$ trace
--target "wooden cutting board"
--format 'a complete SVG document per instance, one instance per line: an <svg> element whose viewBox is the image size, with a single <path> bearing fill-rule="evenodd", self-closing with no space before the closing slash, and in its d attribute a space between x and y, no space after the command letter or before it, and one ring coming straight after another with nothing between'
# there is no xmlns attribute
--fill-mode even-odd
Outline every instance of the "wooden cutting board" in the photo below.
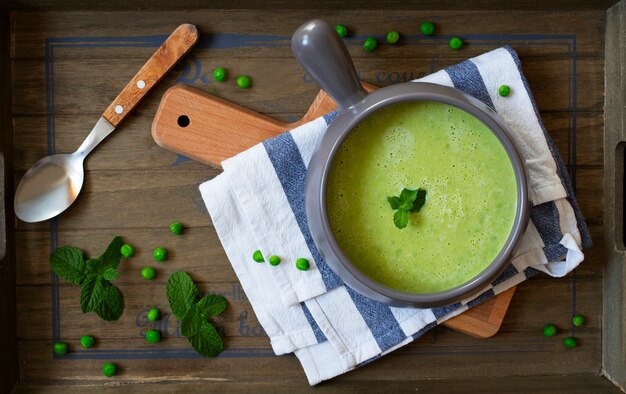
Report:
<svg viewBox="0 0 626 394"><path fill-rule="evenodd" d="M152 135L157 144L166 149L183 155L200 162L219 168L221 162L269 138L308 122L336 109L336 103L323 91L319 92L306 114L298 121L291 123L284 123L185 85L179 85L171 88L165 93L161 101L152 125ZM511 300L515 287L443 323L447 327L475 337L484 338L495 335L500 327ZM369 92L377 88L364 82L364 86Z"/></svg>

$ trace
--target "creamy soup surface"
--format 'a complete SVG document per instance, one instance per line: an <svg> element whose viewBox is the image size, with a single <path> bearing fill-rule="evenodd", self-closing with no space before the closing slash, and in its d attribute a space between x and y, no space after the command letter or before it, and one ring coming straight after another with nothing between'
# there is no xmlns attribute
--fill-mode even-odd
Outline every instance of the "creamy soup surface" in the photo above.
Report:
<svg viewBox="0 0 626 394"><path fill-rule="evenodd" d="M342 250L354 265L371 278L386 286L402 291L414 293L436 292L453 288L473 278L487 267L499 253L511 231L516 211L517 191L513 168L506 152L495 135L480 121L468 113L450 105L434 102L413 102L390 106L366 118L346 137L333 160L326 190L327 211L334 235ZM427 190L426 201L419 213L409 213L409 222L406 228L398 230L393 221L394 212L386 197L399 195L403 188Z"/></svg>

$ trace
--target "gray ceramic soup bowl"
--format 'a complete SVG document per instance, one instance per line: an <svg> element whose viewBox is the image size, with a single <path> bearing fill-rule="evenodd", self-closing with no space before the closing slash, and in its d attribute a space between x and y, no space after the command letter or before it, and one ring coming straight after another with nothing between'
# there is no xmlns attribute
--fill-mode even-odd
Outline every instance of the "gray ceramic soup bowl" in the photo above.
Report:
<svg viewBox="0 0 626 394"><path fill-rule="evenodd" d="M493 110L478 100L456 89L429 83L409 82L382 88L369 94L363 89L344 43L331 26L320 20L313 20L301 26L292 36L292 49L298 61L312 77L340 105L340 111L325 133L310 162L306 179L305 206L308 223L314 241L325 261L346 284L367 297L392 306L425 308L451 304L477 293L494 280L508 264L513 251L528 222L529 212L529 203L526 168L505 124ZM515 219L507 240L496 258L480 273L470 280L456 287L436 293L407 293L385 286L364 274L343 253L335 238L327 215L326 188L329 172L335 154L346 136L362 120L377 111L390 105L415 101L431 101L449 104L467 112L483 122L499 140L510 158L516 179L517 193L517 203Z"/></svg>

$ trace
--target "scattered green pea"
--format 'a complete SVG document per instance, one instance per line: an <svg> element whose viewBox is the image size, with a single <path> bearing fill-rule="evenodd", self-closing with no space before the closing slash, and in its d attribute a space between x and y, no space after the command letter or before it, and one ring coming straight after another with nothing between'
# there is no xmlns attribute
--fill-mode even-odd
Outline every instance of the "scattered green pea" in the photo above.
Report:
<svg viewBox="0 0 626 394"><path fill-rule="evenodd" d="M244 89L248 89L251 85L251 81L250 77L245 75L241 75L236 78L236 83L239 88Z"/></svg>
<svg viewBox="0 0 626 394"><path fill-rule="evenodd" d="M124 256L125 258L129 258L133 256L135 251L134 247L132 245L128 244L124 244L121 248L120 251L123 257Z"/></svg>
<svg viewBox="0 0 626 394"><path fill-rule="evenodd" d="M338 35L343 38L347 36L348 31L346 26L340 24L335 26L335 29Z"/></svg>
<svg viewBox="0 0 626 394"><path fill-rule="evenodd" d="M93 336L86 335L81 337L80 342L83 348L90 348L94 346L95 340Z"/></svg>
<svg viewBox="0 0 626 394"><path fill-rule="evenodd" d="M154 268L152 267L145 267L141 269L141 275L144 280L152 280L155 278L156 274L156 272Z"/></svg>
<svg viewBox="0 0 626 394"><path fill-rule="evenodd" d="M309 269L310 265L309 261L305 258L298 258L296 262L296 267L300 270L305 271Z"/></svg>
<svg viewBox="0 0 626 394"><path fill-rule="evenodd" d="M377 42L376 38L372 37L368 37L364 42L363 45L363 49L368 52L372 52L377 46Z"/></svg>
<svg viewBox="0 0 626 394"><path fill-rule="evenodd" d="M102 370L104 375L108 377L110 377L114 376L117 372L117 368L116 364L109 362L103 364L103 368Z"/></svg>
<svg viewBox="0 0 626 394"><path fill-rule="evenodd" d="M397 43L400 37L399 33L396 31L391 31L387 33L386 38L387 42L391 44L393 44Z"/></svg>
<svg viewBox="0 0 626 394"><path fill-rule="evenodd" d="M226 69L221 67L218 67L214 70L213 75L215 80L219 82L223 82L227 77L227 71Z"/></svg>
<svg viewBox="0 0 626 394"><path fill-rule="evenodd" d="M66 354L68 350L68 345L64 342L58 341L53 344L53 350L56 355L64 355Z"/></svg>
<svg viewBox="0 0 626 394"><path fill-rule="evenodd" d="M270 255L269 261L270 265L275 266L279 265L281 261L280 257L276 256L277 255L272 255L271 257Z"/></svg>
<svg viewBox="0 0 626 394"><path fill-rule="evenodd" d="M435 26L434 23L430 22L422 22L420 25L420 30L423 35L427 35L428 36L433 35L435 30Z"/></svg>
<svg viewBox="0 0 626 394"><path fill-rule="evenodd" d="M167 257L167 253L166 249L159 247L154 249L153 255L156 261L161 262L163 262Z"/></svg>
<svg viewBox="0 0 626 394"><path fill-rule="evenodd" d="M454 37L450 39L449 43L449 47L452 49L456 50L461 49L463 45L463 41L458 37Z"/></svg>
<svg viewBox="0 0 626 394"><path fill-rule="evenodd" d="M160 335L159 331L152 329L151 329L146 332L145 337L148 343L155 343L159 341L160 339Z"/></svg>
<svg viewBox="0 0 626 394"><path fill-rule="evenodd" d="M585 318L581 315L575 315L574 317L573 315L572 321L574 325L574 326L579 327L583 325L585 321Z"/></svg>
<svg viewBox="0 0 626 394"><path fill-rule="evenodd" d="M147 317L149 321L153 322L160 319L161 315L160 310L157 308L153 308L149 310L147 314Z"/></svg>
<svg viewBox="0 0 626 394"><path fill-rule="evenodd" d="M169 228L172 233L176 235L181 235L184 229L183 223L177 222L175 223L170 224Z"/></svg>
<svg viewBox="0 0 626 394"><path fill-rule="evenodd" d="M260 250L256 250L255 252L254 250L252 257L255 262L260 263L264 262L265 261L263 256Z"/></svg>
<svg viewBox="0 0 626 394"><path fill-rule="evenodd" d="M498 89L499 96L506 97L510 94L511 90L509 86L507 85L501 85Z"/></svg>
<svg viewBox="0 0 626 394"><path fill-rule="evenodd" d="M543 335L547 337L551 337L555 335L556 335L557 331L556 327L552 324L548 324L543 327Z"/></svg>
<svg viewBox="0 0 626 394"><path fill-rule="evenodd" d="M563 340L564 345L568 348L574 348L577 346L577 342L575 338L571 337L568 337Z"/></svg>

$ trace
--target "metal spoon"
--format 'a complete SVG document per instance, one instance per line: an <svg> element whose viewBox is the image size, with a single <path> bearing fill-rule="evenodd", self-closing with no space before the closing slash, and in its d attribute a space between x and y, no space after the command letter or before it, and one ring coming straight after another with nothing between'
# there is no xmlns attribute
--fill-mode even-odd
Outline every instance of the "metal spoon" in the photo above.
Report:
<svg viewBox="0 0 626 394"><path fill-rule="evenodd" d="M17 217L26 222L39 222L56 216L67 209L76 199L82 187L84 176L83 162L86 156L119 125L152 87L191 49L198 39L198 33L196 27L190 24L183 24L176 28L119 94L105 111L83 143L73 154L55 154L41 159L28 170L20 182L15 193L14 207Z"/></svg>

